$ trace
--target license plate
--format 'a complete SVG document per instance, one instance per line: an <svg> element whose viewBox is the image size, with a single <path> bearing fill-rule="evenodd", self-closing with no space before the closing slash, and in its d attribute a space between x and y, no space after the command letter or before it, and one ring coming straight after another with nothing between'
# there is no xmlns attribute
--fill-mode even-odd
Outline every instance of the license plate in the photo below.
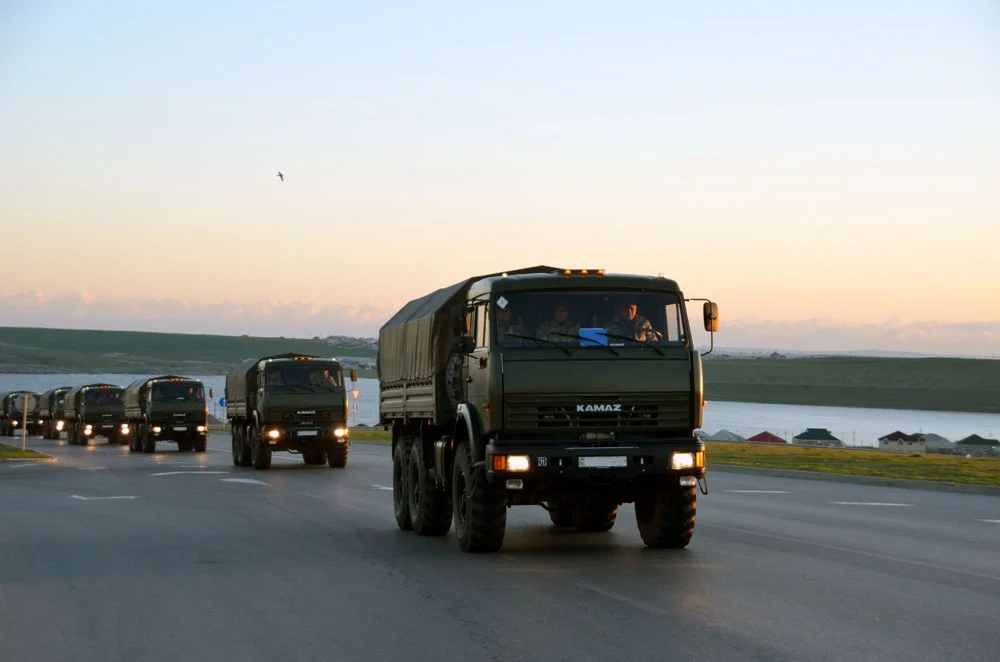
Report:
<svg viewBox="0 0 1000 662"><path fill-rule="evenodd" d="M186 431L188 427L184 426L176 426L172 429L174 429L174 431Z"/></svg>
<svg viewBox="0 0 1000 662"><path fill-rule="evenodd" d="M627 467L627 457L623 456L606 456L604 457L582 457L578 458L578 465L583 468L604 468Z"/></svg>
<svg viewBox="0 0 1000 662"><path fill-rule="evenodd" d="M113 424L105 424L101 426L105 429L112 428L115 426Z"/></svg>
<svg viewBox="0 0 1000 662"><path fill-rule="evenodd" d="M306 430L308 431L297 431L297 436L317 436L319 432L311 430Z"/></svg>

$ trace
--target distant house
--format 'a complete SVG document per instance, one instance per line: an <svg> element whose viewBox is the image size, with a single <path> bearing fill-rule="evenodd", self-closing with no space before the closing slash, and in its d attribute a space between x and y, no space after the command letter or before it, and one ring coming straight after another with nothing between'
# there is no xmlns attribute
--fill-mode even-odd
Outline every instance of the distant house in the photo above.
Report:
<svg viewBox="0 0 1000 662"><path fill-rule="evenodd" d="M747 439L748 442L763 443L784 444L788 443L784 439L768 431L764 431Z"/></svg>
<svg viewBox="0 0 1000 662"><path fill-rule="evenodd" d="M927 453L927 448L926 443L916 435L907 434L897 430L889 434L879 438L879 449L884 451L903 452L910 452Z"/></svg>
<svg viewBox="0 0 1000 662"><path fill-rule="evenodd" d="M955 443L939 435L932 433L917 433L916 436L926 443L927 451L933 453L955 453Z"/></svg>
<svg viewBox="0 0 1000 662"><path fill-rule="evenodd" d="M740 442L745 441L745 438L728 430L722 429L706 439L713 441L732 442Z"/></svg>
<svg viewBox="0 0 1000 662"><path fill-rule="evenodd" d="M955 442L956 450L960 453L966 455L995 455L1000 454L1000 440L984 438L976 434L974 434Z"/></svg>
<svg viewBox="0 0 1000 662"><path fill-rule="evenodd" d="M798 445L842 448L844 446L843 442L834 436L829 430L821 428L808 428L803 432L793 438L792 443Z"/></svg>

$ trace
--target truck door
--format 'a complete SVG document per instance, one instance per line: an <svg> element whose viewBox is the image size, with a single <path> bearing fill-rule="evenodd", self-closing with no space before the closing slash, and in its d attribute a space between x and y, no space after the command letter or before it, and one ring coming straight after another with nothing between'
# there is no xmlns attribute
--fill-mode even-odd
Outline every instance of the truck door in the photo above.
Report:
<svg viewBox="0 0 1000 662"><path fill-rule="evenodd" d="M466 317L468 328L477 345L474 352L465 357L464 374L464 380L466 384L466 398L476 409L481 421L485 423L487 416L483 405L486 401L488 396L489 327L488 320L488 308L485 301L475 303L469 307Z"/></svg>

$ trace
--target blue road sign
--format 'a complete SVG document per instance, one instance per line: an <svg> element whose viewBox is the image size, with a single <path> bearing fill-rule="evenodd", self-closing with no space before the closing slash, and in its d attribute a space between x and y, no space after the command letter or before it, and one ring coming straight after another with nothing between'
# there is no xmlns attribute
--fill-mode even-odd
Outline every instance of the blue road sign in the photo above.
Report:
<svg viewBox="0 0 1000 662"><path fill-rule="evenodd" d="M227 399L224 397L219 400L219 406L224 407L225 407L227 403Z"/></svg>

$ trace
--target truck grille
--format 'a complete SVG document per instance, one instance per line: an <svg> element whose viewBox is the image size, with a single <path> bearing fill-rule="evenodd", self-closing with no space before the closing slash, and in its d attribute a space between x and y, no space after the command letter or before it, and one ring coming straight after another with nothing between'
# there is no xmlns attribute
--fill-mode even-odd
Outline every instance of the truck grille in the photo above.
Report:
<svg viewBox="0 0 1000 662"><path fill-rule="evenodd" d="M690 425L691 415L691 402L689 393L644 393L640 394L596 395L562 395L506 396L505 427L511 430L578 429L605 430L625 428L632 429L684 429Z"/></svg>
<svg viewBox="0 0 1000 662"><path fill-rule="evenodd" d="M314 422L321 421L329 421L333 419L333 413L329 411L315 410L314 413L299 413L295 411L288 411L280 413L282 422L291 422L310 421Z"/></svg>

